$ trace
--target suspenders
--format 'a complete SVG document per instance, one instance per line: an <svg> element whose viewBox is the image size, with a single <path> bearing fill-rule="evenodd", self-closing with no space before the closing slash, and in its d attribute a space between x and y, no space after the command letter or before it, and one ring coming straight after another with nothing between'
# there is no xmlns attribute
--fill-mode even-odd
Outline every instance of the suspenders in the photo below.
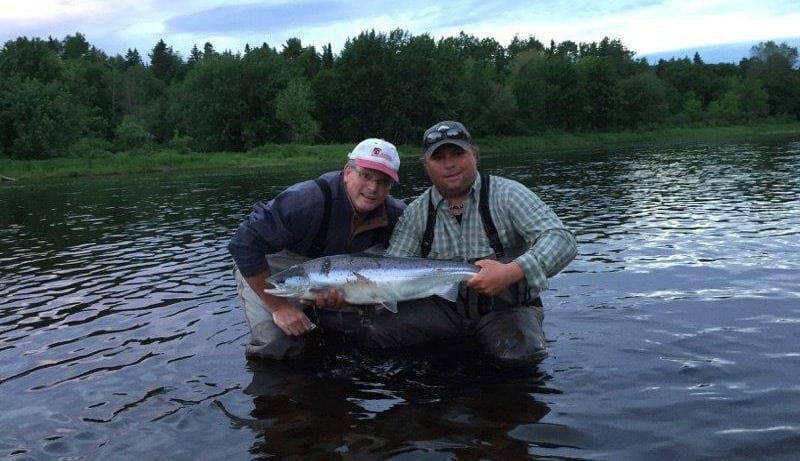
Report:
<svg viewBox="0 0 800 461"><path fill-rule="evenodd" d="M495 225L492 219L489 207L489 200L490 178L489 174L481 177L481 187L479 203L479 211L484 227L485 232L490 241L490 245L494 251L498 260L506 256Z"/></svg>
<svg viewBox="0 0 800 461"><path fill-rule="evenodd" d="M479 202L479 211L485 232L496 257L499 259L505 256L504 250L490 212L489 207L490 175L483 175L481 178L481 188ZM429 194L428 213L426 225L421 244L421 256L426 259L430 252L433 240L436 217L436 210Z"/></svg>
<svg viewBox="0 0 800 461"><path fill-rule="evenodd" d="M503 258L505 254L497 229L491 216L489 207L490 175L481 175L481 187L478 207L485 233L488 239L497 259ZM464 313L467 317L471 317L470 310L470 304L476 305L478 315L483 315L495 309L495 297L484 296L468 288L465 293L459 295L464 304ZM428 212L425 230L421 244L421 256L426 259L430 252L433 240L436 217L436 210L429 194ZM541 299L537 297L531 301L529 295L527 282L523 281L513 285L508 288L514 292L515 304L532 305L542 307Z"/></svg>
<svg viewBox="0 0 800 461"><path fill-rule="evenodd" d="M327 234L330 219L331 207L331 190L328 182L320 178L314 179L323 194L324 198L324 208L322 220L318 231L308 252L307 256L313 259L320 256L326 244Z"/></svg>

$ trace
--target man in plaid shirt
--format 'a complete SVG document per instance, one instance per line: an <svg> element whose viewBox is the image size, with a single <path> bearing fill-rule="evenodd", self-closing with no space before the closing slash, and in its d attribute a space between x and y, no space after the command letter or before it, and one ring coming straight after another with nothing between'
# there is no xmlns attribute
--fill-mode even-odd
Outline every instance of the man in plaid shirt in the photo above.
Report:
<svg viewBox="0 0 800 461"><path fill-rule="evenodd" d="M543 312L539 293L548 288L548 279L562 270L577 255L576 239L550 208L525 186L513 180L492 175L488 182L477 171L479 151L466 128L460 122L444 121L433 126L424 133L422 162L433 185L407 207L393 232L387 255L470 261L480 267L479 273L462 285L457 303L452 303L439 297L401 302L398 315L382 313L375 317L365 336L366 345L381 347L404 346L455 337L474 335L482 349L491 358L506 364L534 364L546 356L546 344L542 328ZM482 189L488 193L484 211L480 210Z"/></svg>

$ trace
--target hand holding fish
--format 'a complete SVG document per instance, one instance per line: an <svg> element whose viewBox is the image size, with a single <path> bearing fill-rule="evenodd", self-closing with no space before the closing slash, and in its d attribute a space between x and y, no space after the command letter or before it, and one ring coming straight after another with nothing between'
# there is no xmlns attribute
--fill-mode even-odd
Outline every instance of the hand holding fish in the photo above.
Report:
<svg viewBox="0 0 800 461"><path fill-rule="evenodd" d="M521 268L516 262L502 263L495 260L485 259L474 262L476 266L480 267L480 271L467 281L467 285L482 294L491 296L498 294L512 284L524 279L524 273Z"/></svg>
<svg viewBox="0 0 800 461"><path fill-rule="evenodd" d="M308 317L302 312L295 308L287 302L285 304L275 308L272 311L272 317L274 322L282 331L288 335L298 336L306 333L312 329L312 323Z"/></svg>
<svg viewBox="0 0 800 461"><path fill-rule="evenodd" d="M340 291L333 289L316 293L315 299L311 300L303 298L300 298L300 302L306 305L322 309L335 310L340 310L345 307L346 303L345 295Z"/></svg>

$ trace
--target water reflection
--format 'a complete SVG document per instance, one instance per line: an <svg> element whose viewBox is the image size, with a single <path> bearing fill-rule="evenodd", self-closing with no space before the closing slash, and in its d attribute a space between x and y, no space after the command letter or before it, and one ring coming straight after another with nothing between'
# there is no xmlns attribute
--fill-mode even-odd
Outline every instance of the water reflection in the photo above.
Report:
<svg viewBox="0 0 800 461"><path fill-rule="evenodd" d="M401 355L394 353L368 353L340 344L333 360L330 355L331 344L325 344L327 352L299 363L252 362L253 380L244 392L253 397L253 407L247 419L228 413L234 423L249 426L261 435L251 451L280 458L298 453L313 457L334 453L398 459L449 453L458 457L507 456L511 459L526 455L529 445L506 439L506 433L519 425L535 424L550 411L547 404L536 398L536 394L558 393L546 387L547 377L536 370L499 370L482 361L474 344L438 344L433 354L430 349L410 350ZM308 431L313 431L313 437L307 437Z"/></svg>
<svg viewBox="0 0 800 461"><path fill-rule="evenodd" d="M800 439L797 399L800 245L800 142L719 145L649 146L623 151L482 157L482 170L514 177L536 190L577 233L580 254L544 295L551 356L536 370L513 374L487 367L467 344L445 344L419 351L368 353L327 337L318 353L296 363L247 363L242 354L249 330L236 302L225 243L252 203L272 196L288 184L323 170L68 180L0 185L0 429L0 457L42 459L78 457L103 459L202 458L245 459L270 457L527 459L536 457L628 459L721 458L753 457L790 459ZM396 196L409 199L421 192L425 178L417 162L407 162Z"/></svg>

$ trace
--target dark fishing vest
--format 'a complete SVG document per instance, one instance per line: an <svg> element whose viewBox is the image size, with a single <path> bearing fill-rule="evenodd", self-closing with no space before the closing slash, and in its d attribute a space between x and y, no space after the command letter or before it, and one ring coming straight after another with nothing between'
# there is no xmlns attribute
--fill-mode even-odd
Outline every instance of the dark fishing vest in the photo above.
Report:
<svg viewBox="0 0 800 461"><path fill-rule="evenodd" d="M543 306L540 297L532 299L529 292L527 281L523 280L512 285L507 288L509 300L504 299L499 296L485 296L468 287L464 284L459 291L459 300L464 306L464 315L469 318L473 309L479 317L498 308L522 305ZM505 255L505 251L500 240L498 232L490 213L489 205L490 175L481 175L481 188L479 196L478 208L485 232L497 260L501 260ZM429 193L428 211L426 225L421 244L421 256L426 259L432 248L436 218L436 208L432 201L432 194Z"/></svg>

